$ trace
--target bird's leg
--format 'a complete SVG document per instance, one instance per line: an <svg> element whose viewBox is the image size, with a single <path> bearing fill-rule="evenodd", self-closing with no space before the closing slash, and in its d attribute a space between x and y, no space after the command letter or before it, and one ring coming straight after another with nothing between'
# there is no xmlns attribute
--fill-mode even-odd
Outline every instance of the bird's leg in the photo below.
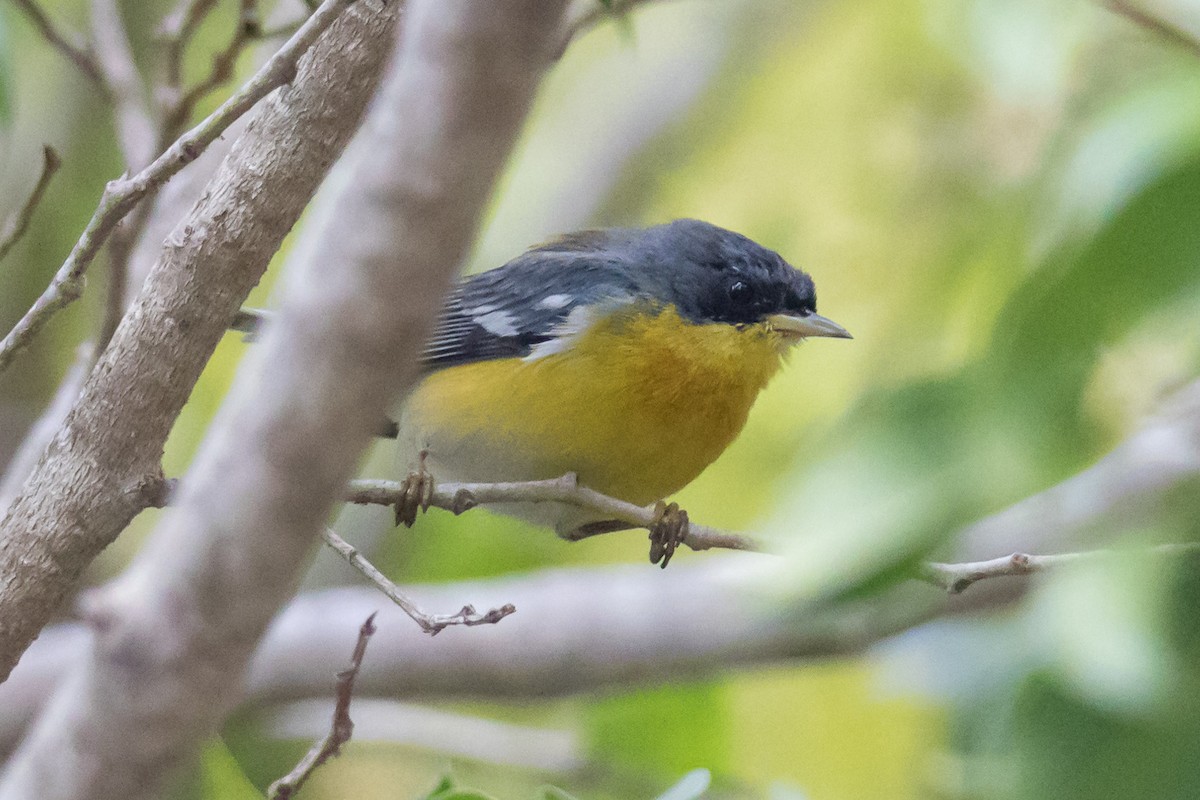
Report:
<svg viewBox="0 0 1200 800"><path fill-rule="evenodd" d="M677 503L666 503L660 500L655 506L655 520L649 528L650 550L650 562L665 568L679 545L685 541L688 533L688 516L686 511L680 508ZM559 534L568 541L577 541L594 536L626 530L636 527L622 520L599 520L581 525L571 530Z"/></svg>
<svg viewBox="0 0 1200 800"><path fill-rule="evenodd" d="M676 502L667 503L660 500L656 505L654 522L649 532L650 546L649 558L652 564L659 564L661 568L665 569L677 548L687 537L689 525L688 514Z"/></svg>
<svg viewBox="0 0 1200 800"><path fill-rule="evenodd" d="M559 533L560 537L569 541L578 541L595 536L631 529L635 526L623 521L615 520L603 520L586 523L568 531Z"/></svg>
<svg viewBox="0 0 1200 800"><path fill-rule="evenodd" d="M411 472L401 481L399 495L394 506L396 524L412 527L419 512L427 511L432 499L434 484L433 476L425 469L425 461L429 451L423 450L419 452L419 459L417 469Z"/></svg>

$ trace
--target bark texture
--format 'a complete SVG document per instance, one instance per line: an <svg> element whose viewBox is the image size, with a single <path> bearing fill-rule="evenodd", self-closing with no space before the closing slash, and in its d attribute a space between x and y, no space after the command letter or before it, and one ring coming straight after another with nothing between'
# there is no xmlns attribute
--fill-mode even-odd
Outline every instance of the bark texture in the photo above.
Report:
<svg viewBox="0 0 1200 800"><path fill-rule="evenodd" d="M158 261L66 419L0 524L0 680L6 677L26 647L75 589L79 575L144 506L143 492L157 483L164 440L232 317L307 204L327 170L352 135L375 86L392 39L398 3L381 6L360 2L349 8L300 62L296 81L272 95L259 110L199 200L166 243Z"/></svg>
<svg viewBox="0 0 1200 800"><path fill-rule="evenodd" d="M97 631L89 656L74 667L14 757L0 789L0 797L148 799L160 792L164 781L222 721L242 696L242 674L265 628L293 591L324 522L392 398L416 378L416 358L443 293L473 236L495 178L502 167L549 57L563 4L546 0L436 0L409 7L400 54L347 172L337 181L339 214L326 220L309 257L289 276L280 312L245 366L186 478L178 501L125 575L92 597L88 615Z"/></svg>

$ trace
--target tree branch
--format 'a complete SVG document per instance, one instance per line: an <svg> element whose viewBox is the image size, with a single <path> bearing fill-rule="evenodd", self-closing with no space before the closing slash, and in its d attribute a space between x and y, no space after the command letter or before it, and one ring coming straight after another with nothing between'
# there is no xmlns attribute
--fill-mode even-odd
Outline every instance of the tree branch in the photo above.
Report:
<svg viewBox="0 0 1200 800"><path fill-rule="evenodd" d="M1200 56L1200 40L1192 33L1168 20L1160 13L1156 13L1131 0L1104 0L1103 5L1113 12L1124 17L1137 25L1169 42L1189 50L1193 55Z"/></svg>
<svg viewBox="0 0 1200 800"><path fill-rule="evenodd" d="M458 613L437 615L425 612L351 545L330 529L324 528L323 539L332 549L370 581L419 625L424 632L433 635L450 626L459 625L471 627L486 624L494 624L517 610L512 604L507 604L480 614L472 605L465 605Z"/></svg>
<svg viewBox="0 0 1200 800"><path fill-rule="evenodd" d="M103 92L108 93L108 88L102 70L90 50L80 42L78 36L70 36L59 31L35 0L11 0L15 5L23 11L38 31L51 45L57 49Z"/></svg>
<svg viewBox="0 0 1200 800"><path fill-rule="evenodd" d="M1146 555L1165 556L1178 556L1200 553L1200 543L1184 543L1158 546L1144 550L1132 550L1121 552L1110 550L1098 550L1048 555L1033 555L1022 553L980 561L957 563L930 562L923 565L917 573L920 579L939 587L951 594L960 594L979 581L993 578L1031 575L1082 562L1115 558L1126 558Z"/></svg>
<svg viewBox="0 0 1200 800"><path fill-rule="evenodd" d="M185 91L177 87L177 98L169 104L164 114L162 126L162 139L168 140L174 137L186 124L197 104L207 95L231 79L238 59L247 45L261 36L261 27L257 12L257 0L240 0L239 11L233 33L225 47L213 55L209 73L195 85Z"/></svg>
<svg viewBox="0 0 1200 800"><path fill-rule="evenodd" d="M54 438L79 396L80 392L94 362L93 347L85 343L77 348L74 359L61 380L53 396L41 415L27 431L23 440L5 468L0 484L0 518L13 501L50 442Z"/></svg>
<svg viewBox="0 0 1200 800"><path fill-rule="evenodd" d="M522 610L502 625L430 639L417 631L399 608L385 606L377 623L387 629L359 677L358 695L400 699L542 699L614 687L708 678L734 668L813 660L859 653L877 642L959 608L960 600L907 582L877 596L836 603L781 593L779 559L753 554L729 554L678 565L665 572L629 565L551 569L524 575L404 588L404 593L429 606L452 604L467 596L484 605L511 600ZM342 588L301 595L289 604L271 626L252 662L244 703L254 706L321 696L327 689L327 667L348 645L345 632L380 603L376 589ZM88 651L91 634L79 624L49 628L0 691L0 753L9 748L70 667ZM971 608L1001 609L1019 598L1020 593L994 593Z"/></svg>
<svg viewBox="0 0 1200 800"><path fill-rule="evenodd" d="M145 88L135 63L121 15L116 0L92 0L92 29L95 42L95 58L115 109L117 137L127 168L131 171L142 169L153 157L157 150L154 118L145 96Z"/></svg>
<svg viewBox="0 0 1200 800"><path fill-rule="evenodd" d="M460 514L479 505L550 502L568 503L628 523L631 527L652 529L657 519L654 506L640 507L580 486L572 473L557 479L509 483L459 483L435 484L428 496L428 505ZM959 563L925 562L913 576L956 595L979 581L992 578L1030 575L1079 561L1117 556L1116 551L1097 550L1047 555L1016 554L987 560ZM683 542L694 550L721 549L763 552L768 549L748 535L691 523ZM395 506L405 501L405 487L398 482L371 479L351 481L344 498L350 503ZM1200 551L1200 543L1158 546L1145 551L1163 556ZM353 549L339 538L332 546L341 553L344 547Z"/></svg>
<svg viewBox="0 0 1200 800"><path fill-rule="evenodd" d="M0 679L6 676L19 655L74 588L79 574L145 505L144 489L161 484L160 457L168 433L229 321L259 278L332 162L352 134L377 81L392 38L397 5L364 4L350 7L301 61L295 80L261 107L194 207L169 237L156 264L64 424L0 524ZM309 23L321 26L346 3L329 0Z"/></svg>
<svg viewBox="0 0 1200 800"><path fill-rule="evenodd" d="M355 741L380 743L438 753L442 758L461 759L542 773L577 773L593 764L581 725L545 727L502 722L494 717L433 707L426 704L359 695L355 701ZM279 740L313 739L322 736L328 727L328 700L317 697L287 702L254 714L254 724L265 738ZM3 732L3 722L0 718L0 737ZM4 748L0 738L0 754Z"/></svg>
<svg viewBox="0 0 1200 800"><path fill-rule="evenodd" d="M164 18L160 30L160 37L165 41L164 75L162 88L164 92L161 103L165 109L174 104L180 95L183 79L183 63L186 49L200 25L216 5L218 0L181 0L181 5Z"/></svg>
<svg viewBox="0 0 1200 800"><path fill-rule="evenodd" d="M0 373L7 367L17 352L24 348L54 313L72 302L82 294L85 272L118 223L144 198L192 161L234 121L245 113L264 97L295 76L297 61L353 0L326 0L293 37L263 67L258 73L205 120L178 139L149 165L132 177L121 178L108 182L97 208L70 254L48 287L24 316L0 343Z"/></svg>
<svg viewBox="0 0 1200 800"><path fill-rule="evenodd" d="M43 166L36 184L20 210L6 221L0 233L0 260L4 259L12 248L25 233L35 211L42 199L50 181L61 165L61 159L53 148L47 145L43 149Z"/></svg>
<svg viewBox="0 0 1200 800"><path fill-rule="evenodd" d="M628 523L633 528L651 529L659 521L655 506L638 506L579 485L574 474L568 474L551 480L504 483L434 483L429 499L429 505L460 514L477 505L517 502L561 502L594 511L606 518ZM715 548L749 551L762 551L763 546L748 535L690 523L682 543L697 551ZM357 480L351 482L344 499L353 503L395 506L404 500L403 488L400 483L383 480Z"/></svg>
<svg viewBox="0 0 1200 800"><path fill-rule="evenodd" d="M630 565L552 569L524 575L436 585L403 587L425 607L447 607L468 596L478 605L494 607L511 600L521 611L498 625L444 633L432 639L416 628L398 606L382 605L376 588L338 588L295 597L272 624L250 664L243 703L253 706L320 696L328 692L328 664L337 662L352 644L347 634L370 612L379 608L377 624L385 633L372 641L372 657L363 666L355 691L359 698L375 696L402 699L543 699L613 687L704 679L738 667L850 655L945 611L948 596L910 583L885 598L866 598L843 604L789 599L778 590L779 559L741 552L678 565L665 571ZM8 683L0 685L0 751L10 747L31 718L63 682L68 671L91 651L94 634L80 624L54 626L36 643Z"/></svg>
<svg viewBox="0 0 1200 800"><path fill-rule="evenodd" d="M298 791L316 769L332 758L340 754L342 746L350 740L353 734L354 724L349 715L349 709L355 682L361 668L369 639L376 631L374 621L376 614L372 613L361 626L349 667L338 674L333 718L328 734L314 744L293 770L270 785L267 794L268 800L288 800Z"/></svg>
<svg viewBox="0 0 1200 800"><path fill-rule="evenodd" d="M289 272L278 318L251 353L172 507L127 572L88 603L97 638L92 654L78 663L8 767L0 795L57 798L119 797L133 800L154 796L171 770L217 727L241 696L239 677L270 620L292 592L325 520L372 435L375 420L417 376L416 356L442 295L469 242L545 67L560 4L541 0L429 0L406 10L404 43L386 91L377 100L363 138L348 156L346 181L335 181L337 207L351 227L306 229L316 238L300 267ZM108 352L113 352L128 326L123 322ZM237 303L224 307L223 324L236 312ZM343 59L357 50L339 42ZM273 204L281 201L279 193L264 192ZM107 354L96 373L111 366ZM322 87L332 97L342 87ZM397 3L382 7L394 16Z"/></svg>
<svg viewBox="0 0 1200 800"><path fill-rule="evenodd" d="M107 255L108 280L106 286L105 311L95 341L95 359L99 359L110 341L126 310L126 297L129 291L129 277L131 259L134 247L145 229L153 204L153 195L134 210L130 217L121 221L116 225L108 242Z"/></svg>
<svg viewBox="0 0 1200 800"><path fill-rule="evenodd" d="M742 664L764 664L856 652L882 638L943 613L994 608L1016 601L1027 582L988 581L962 596L947 596L906 581L880 596L835 605L778 591L787 578L777 571L784 561L751 554L731 554L678 565L665 573L633 566L550 570L526 576L403 589L405 594L430 607L461 603L464 597L485 606L510 602L522 609L502 626L429 639L414 629L399 609L384 609L379 624L395 624L361 678L361 692L391 697L545 697L615 685L701 677ZM1163 496L1200 478L1200 384L1199 380L1174 395L1146 425L1089 469L966 528L952 540L963 565L938 569L938 583L948 588L996 551L1051 549L1081 543L1080 530L1093 530L1102 519L1135 526L1159 508ZM315 666L336 658L346 645L343 633L379 603L375 589L343 589L303 596L292 602L273 625L253 662L247 702L261 703L317 696L325 689L326 674ZM0 685L0 751L10 746L68 669L88 651L90 634L76 624L49 630L31 649L8 683ZM394 484L354 483L349 492L368 502L378 488L380 502L390 502ZM1011 557L982 562L998 575L1009 571ZM1196 545L1159 548L1153 552L1195 551Z"/></svg>

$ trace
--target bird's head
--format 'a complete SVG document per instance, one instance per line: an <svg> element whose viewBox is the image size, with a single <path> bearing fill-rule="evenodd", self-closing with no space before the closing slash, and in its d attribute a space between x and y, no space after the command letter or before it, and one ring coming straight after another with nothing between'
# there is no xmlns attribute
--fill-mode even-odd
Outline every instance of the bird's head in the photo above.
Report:
<svg viewBox="0 0 1200 800"><path fill-rule="evenodd" d="M644 274L655 294L671 303L685 319L699 324L724 323L739 326L755 326L779 334L783 343L790 344L809 337L852 338L847 329L816 313L816 296L812 278L789 264L778 254L741 235L702 221L683 219L644 230L640 244L647 268Z"/></svg>

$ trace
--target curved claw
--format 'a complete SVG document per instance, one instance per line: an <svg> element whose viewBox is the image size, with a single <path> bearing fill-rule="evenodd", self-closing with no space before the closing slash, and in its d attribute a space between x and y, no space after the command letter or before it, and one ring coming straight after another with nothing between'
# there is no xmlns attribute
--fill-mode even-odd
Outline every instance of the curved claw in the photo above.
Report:
<svg viewBox="0 0 1200 800"><path fill-rule="evenodd" d="M679 545L687 538L689 526L688 514L674 502L668 504L660 500L656 507L656 520L650 530L650 561L665 569Z"/></svg>
<svg viewBox="0 0 1200 800"><path fill-rule="evenodd" d="M427 511L432 501L434 486L433 476L425 470L423 464L415 471L408 474L401 483L399 494L394 507L396 524L411 528L419 512Z"/></svg>

